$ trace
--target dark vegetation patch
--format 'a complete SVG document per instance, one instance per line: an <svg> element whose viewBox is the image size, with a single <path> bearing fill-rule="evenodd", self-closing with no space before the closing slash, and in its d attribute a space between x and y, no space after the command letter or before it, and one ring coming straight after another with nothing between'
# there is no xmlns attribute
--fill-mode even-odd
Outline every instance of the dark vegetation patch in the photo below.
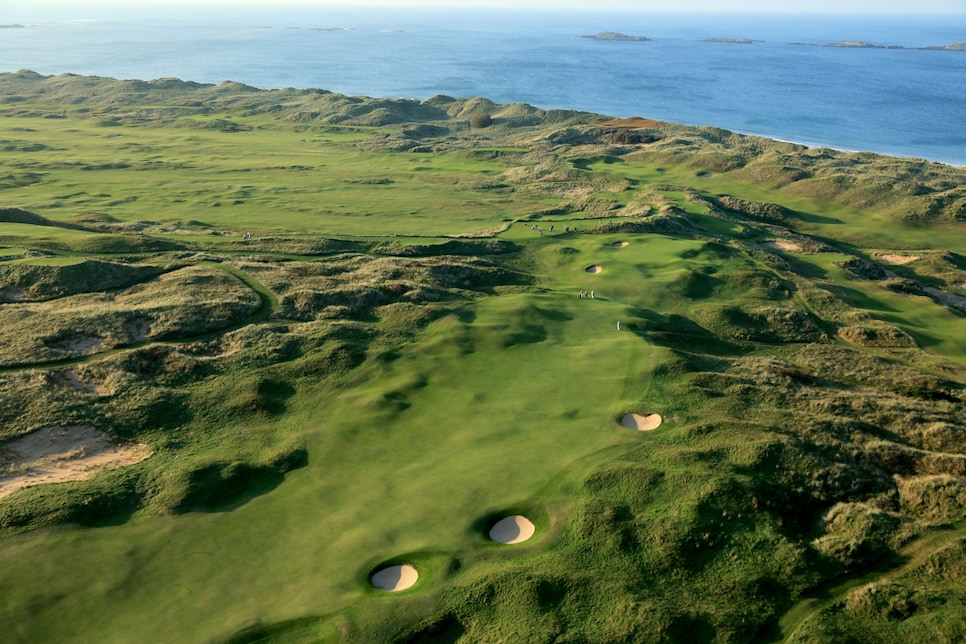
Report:
<svg viewBox="0 0 966 644"><path fill-rule="evenodd" d="M886 271L879 265L875 263L856 257L845 261L836 263L836 265L842 268L845 273L854 279L867 280L882 280L886 279L887 275Z"/></svg>
<svg viewBox="0 0 966 644"><path fill-rule="evenodd" d="M838 336L855 345L865 347L885 347L890 348L913 347L917 346L914 338L900 328L883 323L869 323L844 326L838 329Z"/></svg>
<svg viewBox="0 0 966 644"><path fill-rule="evenodd" d="M90 259L86 259L78 263L64 265L22 264L0 264L0 290L16 287L20 289L22 294L17 301L36 301L57 298L80 293L88 293L123 288L155 277L163 271L161 267L150 265L129 264Z"/></svg>
<svg viewBox="0 0 966 644"><path fill-rule="evenodd" d="M376 257L359 255L349 256L321 264L292 263L261 274L261 278L280 296L279 317L304 320L328 318L349 318L371 314L375 309L397 302L423 303L449 301L466 297L466 293L489 293L496 286L530 283L530 278L524 274L509 270L489 260L477 257L437 256L432 251L426 258L420 258L418 248L412 257Z"/></svg>
<svg viewBox="0 0 966 644"><path fill-rule="evenodd" d="M392 243L381 244L373 248L374 253L393 256L406 257L426 257L450 255L459 256L472 256L501 255L519 252L520 248L517 244L499 240L467 241L450 240L439 244L426 245L414 244Z"/></svg>
<svg viewBox="0 0 966 644"><path fill-rule="evenodd" d="M794 212L778 204L750 201L728 196L721 196L716 201L719 206L727 210L755 220L784 225L789 223L797 217Z"/></svg>
<svg viewBox="0 0 966 644"><path fill-rule="evenodd" d="M600 224L591 229L590 232L603 233L625 233L629 234L640 233L655 233L684 238L693 238L697 235L686 217L679 214L659 214L643 219L638 219L630 221L611 221Z"/></svg>

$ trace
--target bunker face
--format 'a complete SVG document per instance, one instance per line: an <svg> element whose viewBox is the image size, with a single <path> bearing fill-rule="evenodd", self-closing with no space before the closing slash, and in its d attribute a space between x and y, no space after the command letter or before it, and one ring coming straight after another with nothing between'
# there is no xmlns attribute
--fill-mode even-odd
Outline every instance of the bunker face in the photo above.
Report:
<svg viewBox="0 0 966 644"><path fill-rule="evenodd" d="M499 521L490 529L489 534L490 538L494 541L505 544L515 544L524 542L530 539L533 535L535 531L535 527L533 523L525 517L521 515L512 515L503 518Z"/></svg>
<svg viewBox="0 0 966 644"><path fill-rule="evenodd" d="M382 590L389 591L399 591L407 589L413 586L416 582L418 578L418 572L411 564L402 564L387 567L379 570L372 574L370 580L373 586Z"/></svg>
<svg viewBox="0 0 966 644"><path fill-rule="evenodd" d="M618 241L613 243L613 247L619 248L626 247L629 243L625 241Z"/></svg>
<svg viewBox="0 0 966 644"><path fill-rule="evenodd" d="M49 426L6 443L0 451L0 499L22 488L43 484L87 480L95 476L99 471L114 469L140 462L151 456L152 450L146 445L114 445L104 433L89 426Z"/></svg>
<svg viewBox="0 0 966 644"><path fill-rule="evenodd" d="M591 265L593 266L589 266L584 270L588 273L594 273L594 274L602 272L603 268L599 265Z"/></svg>
<svg viewBox="0 0 966 644"><path fill-rule="evenodd" d="M658 414L639 415L631 413L626 413L621 420L621 425L628 428L643 431L647 431L656 429L662 424L662 417Z"/></svg>

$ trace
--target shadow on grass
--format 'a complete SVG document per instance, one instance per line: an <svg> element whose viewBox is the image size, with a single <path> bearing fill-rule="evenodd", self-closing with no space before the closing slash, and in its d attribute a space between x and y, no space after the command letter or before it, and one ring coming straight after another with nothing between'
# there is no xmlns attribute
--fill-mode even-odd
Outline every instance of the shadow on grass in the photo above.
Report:
<svg viewBox="0 0 966 644"><path fill-rule="evenodd" d="M341 641L338 629L330 616L310 616L264 625L258 624L246 628L225 640L225 644L256 644L274 642L314 642L322 644Z"/></svg>
<svg viewBox="0 0 966 644"><path fill-rule="evenodd" d="M188 473L187 489L174 511L179 514L196 511L209 512L227 512L237 509L257 497L271 492L283 482L287 472L306 466L308 462L308 452L300 447L266 465L256 465L240 462L211 464Z"/></svg>
<svg viewBox="0 0 966 644"><path fill-rule="evenodd" d="M142 498L137 489L137 478L129 472L111 480L106 479L95 483L81 482L71 484L43 485L22 490L5 502L0 517L0 528L17 530L27 528L33 529L55 524L71 523L85 527L100 527L124 525L142 506Z"/></svg>
<svg viewBox="0 0 966 644"><path fill-rule="evenodd" d="M742 355L750 351L746 347L723 339L684 316L677 314L666 315L647 309L632 309L631 314L638 319L626 323L620 327L637 335L646 341L661 346L690 353L697 352L719 355Z"/></svg>
<svg viewBox="0 0 966 644"><path fill-rule="evenodd" d="M430 619L420 623L413 629L405 631L390 641L394 644L455 644L466 633L466 629L457 616L452 613L446 613L441 615L435 615Z"/></svg>
<svg viewBox="0 0 966 644"><path fill-rule="evenodd" d="M854 308L860 308L873 311L890 312L898 312L898 310L885 304L878 300L871 297L859 290L840 285L830 285L826 287L828 291Z"/></svg>

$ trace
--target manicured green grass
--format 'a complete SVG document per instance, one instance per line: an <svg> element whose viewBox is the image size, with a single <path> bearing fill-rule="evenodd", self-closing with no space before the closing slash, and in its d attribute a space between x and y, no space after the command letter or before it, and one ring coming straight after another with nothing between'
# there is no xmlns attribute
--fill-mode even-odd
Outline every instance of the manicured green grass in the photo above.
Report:
<svg viewBox="0 0 966 644"><path fill-rule="evenodd" d="M77 264L83 262L85 258L79 257L42 257L40 258L26 258L9 261L10 264L17 264L41 266L65 266Z"/></svg>
<svg viewBox="0 0 966 644"><path fill-rule="evenodd" d="M0 238L23 240L28 240L37 244L56 244L61 243L65 244L76 243L95 236L88 232L49 226L38 226L29 224L11 223L0 223Z"/></svg>
<svg viewBox="0 0 966 644"><path fill-rule="evenodd" d="M13 168L44 167L42 191L33 187L16 189L16 203L52 219L66 219L86 211L107 214L122 220L201 220L218 228L255 232L287 230L330 234L370 234L395 235L468 233L497 226L503 218L523 215L526 206L474 188L474 184L499 175L508 166L498 161L485 161L458 154L368 152L337 145L358 140L359 134L308 133L286 126L235 132L203 129L184 130L144 126L102 127L90 122L73 120L39 131L36 119L5 118L4 127L20 128L15 137L25 146L45 146L33 152L17 151Z"/></svg>
<svg viewBox="0 0 966 644"><path fill-rule="evenodd" d="M615 327L624 305L611 299L581 300L567 289L489 299L435 324L379 377L338 395L301 393L297 407L274 431L306 436L311 467L291 475L283 486L230 512L139 520L131 524L77 534L52 531L36 535L23 549L6 550L3 567L11 616L33 613L25 638L56 639L86 636L110 639L136 632L148 642L226 636L253 618L268 622L342 609L371 594L364 584L368 566L405 553L430 551L449 556L495 548L472 525L486 514L528 501L559 474L576 465L578 473L597 461L587 455L648 439L616 424L616 416L639 404L639 364L653 364L662 351ZM15 589L22 565L43 551L46 565L34 573L40 595ZM106 597L115 597L113 612L126 616L119 622L99 623L93 608ZM419 588L432 592L446 578L442 571L422 577ZM109 570L94 589L79 587L97 569ZM568 281L582 279L578 265L561 271Z"/></svg>

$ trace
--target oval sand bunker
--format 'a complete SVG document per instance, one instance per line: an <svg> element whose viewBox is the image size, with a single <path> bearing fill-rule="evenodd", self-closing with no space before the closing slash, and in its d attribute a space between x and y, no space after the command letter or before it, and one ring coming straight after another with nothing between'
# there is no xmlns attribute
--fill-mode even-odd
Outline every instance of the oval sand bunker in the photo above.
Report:
<svg viewBox="0 0 966 644"><path fill-rule="evenodd" d="M489 534L490 538L497 542L505 544L515 544L524 542L530 539L533 535L535 531L535 526L530 520L521 515L512 515L503 518L499 521L490 529Z"/></svg>
<svg viewBox="0 0 966 644"><path fill-rule="evenodd" d="M589 266L584 270L588 273L592 273L594 274L602 272L603 268L599 265L591 265L593 266Z"/></svg>
<svg viewBox="0 0 966 644"><path fill-rule="evenodd" d="M413 586L416 582L418 578L418 572L411 564L402 564L387 567L379 570L371 575L370 580L373 586L382 590L391 591L399 591L407 589Z"/></svg>
<svg viewBox="0 0 966 644"><path fill-rule="evenodd" d="M662 424L662 418L660 414L656 414L640 415L632 413L627 413L622 418L620 422L625 427L641 431L647 431L656 429Z"/></svg>
<svg viewBox="0 0 966 644"><path fill-rule="evenodd" d="M617 241L612 244L613 247L618 248L622 248L627 246L629 242L623 241Z"/></svg>

